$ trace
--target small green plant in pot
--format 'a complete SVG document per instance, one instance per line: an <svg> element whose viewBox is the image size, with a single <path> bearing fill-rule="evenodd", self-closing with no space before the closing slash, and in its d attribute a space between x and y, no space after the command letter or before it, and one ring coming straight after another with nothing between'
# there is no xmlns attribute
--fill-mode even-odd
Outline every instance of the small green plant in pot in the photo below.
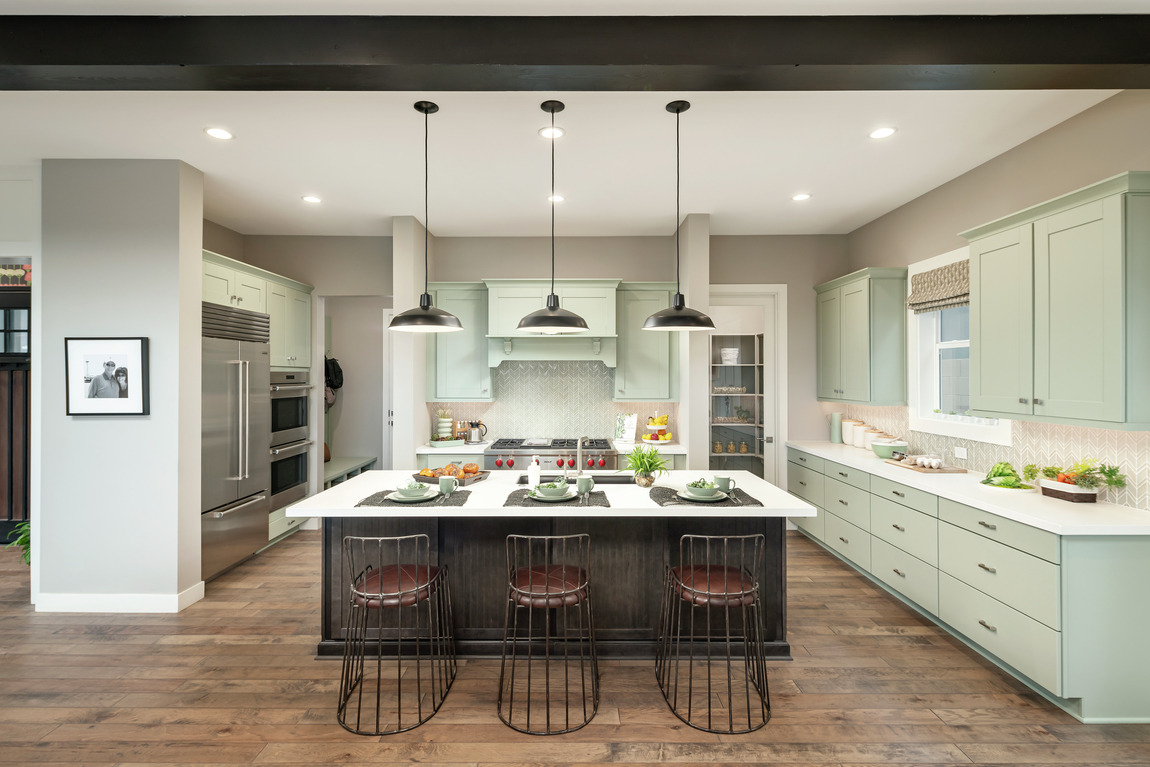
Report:
<svg viewBox="0 0 1150 767"><path fill-rule="evenodd" d="M667 460L653 447L645 447L637 445L632 451L625 456L627 464L623 470L633 470L636 484L642 487L651 487L659 475L667 473L668 469Z"/></svg>
<svg viewBox="0 0 1150 767"><path fill-rule="evenodd" d="M25 564L30 565L31 527L30 522L23 522L16 525L14 529L15 535L7 545L6 548L16 547L21 549L22 559Z"/></svg>

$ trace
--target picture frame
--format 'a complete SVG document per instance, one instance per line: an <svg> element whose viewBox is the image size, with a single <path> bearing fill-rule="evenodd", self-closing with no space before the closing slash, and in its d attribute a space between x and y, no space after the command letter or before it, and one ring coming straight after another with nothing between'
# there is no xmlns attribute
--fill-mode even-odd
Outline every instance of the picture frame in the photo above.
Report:
<svg viewBox="0 0 1150 767"><path fill-rule="evenodd" d="M65 342L66 416L146 416L150 414L149 379L149 349L147 337L66 337Z"/></svg>

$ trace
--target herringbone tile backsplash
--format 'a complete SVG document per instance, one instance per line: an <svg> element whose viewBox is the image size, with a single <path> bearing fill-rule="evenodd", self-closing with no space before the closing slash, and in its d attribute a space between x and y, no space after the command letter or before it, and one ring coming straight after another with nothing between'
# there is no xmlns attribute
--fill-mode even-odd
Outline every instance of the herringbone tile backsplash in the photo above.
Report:
<svg viewBox="0 0 1150 767"><path fill-rule="evenodd" d="M844 416L862 420L893 435L905 436L914 453L938 453L949 464L977 472L986 472L998 461L1009 461L1018 469L1027 464L1066 466L1083 458L1095 458L1104 463L1118 465L1127 477L1127 488L1109 491L1101 500L1150 511L1150 432L1135 432L1063 426L1016 421L1012 425L1013 447L1008 447L909 430L909 408L903 407L849 406ZM968 459L958 459L953 456L955 446L967 447Z"/></svg>
<svg viewBox="0 0 1150 767"><path fill-rule="evenodd" d="M492 371L494 400L490 403L428 403L428 417L433 418L437 409L444 408L450 411L454 420L482 420L487 427L489 438L575 438L583 436L598 438L613 436L617 413L638 413L639 434L645 433L642 426L650 415L670 413L669 429L674 432L677 426L678 403L618 403L613 401L614 371L599 361L505 361Z"/></svg>

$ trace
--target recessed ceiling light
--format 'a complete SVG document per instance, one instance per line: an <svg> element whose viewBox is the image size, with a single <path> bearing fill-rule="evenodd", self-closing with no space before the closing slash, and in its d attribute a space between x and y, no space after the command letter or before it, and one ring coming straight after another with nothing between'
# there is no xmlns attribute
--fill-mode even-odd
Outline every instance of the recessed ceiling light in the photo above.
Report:
<svg viewBox="0 0 1150 767"><path fill-rule="evenodd" d="M556 126L555 127L547 126L539 130L539 134L545 138L557 138L562 137L565 133L563 128Z"/></svg>
<svg viewBox="0 0 1150 767"><path fill-rule="evenodd" d="M894 134L897 129L892 127L883 127L885 128L880 128L874 131L869 134L870 138L876 139L880 139L888 137Z"/></svg>
<svg viewBox="0 0 1150 767"><path fill-rule="evenodd" d="M547 198L549 202L560 202L564 201L564 197L560 195L552 195Z"/></svg>
<svg viewBox="0 0 1150 767"><path fill-rule="evenodd" d="M222 128L205 128L204 131L210 136L217 139L226 140L234 139L234 135L230 132Z"/></svg>
<svg viewBox="0 0 1150 767"><path fill-rule="evenodd" d="M321 198L314 196L308 195L310 196L303 196L302 200L309 203L317 204L321 202Z"/></svg>
<svg viewBox="0 0 1150 767"><path fill-rule="evenodd" d="M801 193L793 196L791 200L798 201L803 201L811 198L811 195L806 193Z"/></svg>

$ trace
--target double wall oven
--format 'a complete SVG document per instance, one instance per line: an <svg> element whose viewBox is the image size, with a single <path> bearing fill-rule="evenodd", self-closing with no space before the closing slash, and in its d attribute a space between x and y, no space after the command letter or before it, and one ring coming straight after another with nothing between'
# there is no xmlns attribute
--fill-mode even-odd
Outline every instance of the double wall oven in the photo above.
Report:
<svg viewBox="0 0 1150 767"><path fill-rule="evenodd" d="M271 509L275 510L308 496L309 450L311 444L309 418L311 393L313 389L307 372L272 372L270 388L271 419L270 460Z"/></svg>

